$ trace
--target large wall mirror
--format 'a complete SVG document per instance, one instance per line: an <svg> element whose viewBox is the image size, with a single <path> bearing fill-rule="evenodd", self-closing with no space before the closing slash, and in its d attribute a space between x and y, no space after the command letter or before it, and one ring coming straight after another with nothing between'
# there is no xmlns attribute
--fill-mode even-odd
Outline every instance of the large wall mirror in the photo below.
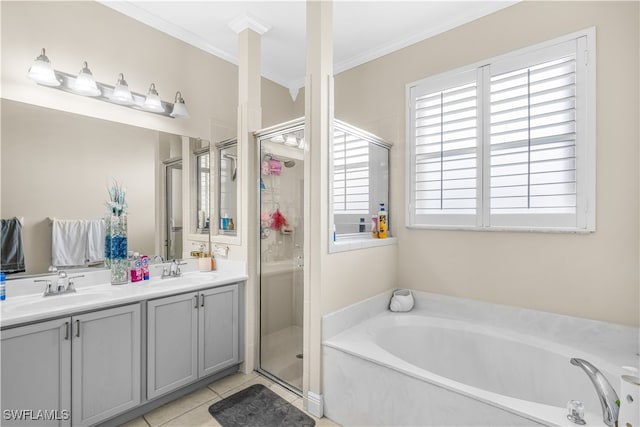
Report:
<svg viewBox="0 0 640 427"><path fill-rule="evenodd" d="M167 224L178 230L182 227L179 201L175 203L175 215L169 218L167 201L166 166L182 158L185 137L93 118L3 99L1 104L2 120L1 170L2 176L0 215L2 219L19 218L22 222L22 236L26 271L19 275L33 275L47 272L52 260L52 219L92 219L103 218L107 212L108 190L116 181L126 189L126 200L128 204L128 249L143 254L165 256L169 232ZM201 186L193 191L204 196L188 208L192 212L190 222L196 225L196 232L208 241L209 206L208 169L208 143L195 138L188 138L199 149L195 155ZM186 187L175 184L171 186L177 193ZM184 248L177 256L189 252L189 248Z"/></svg>

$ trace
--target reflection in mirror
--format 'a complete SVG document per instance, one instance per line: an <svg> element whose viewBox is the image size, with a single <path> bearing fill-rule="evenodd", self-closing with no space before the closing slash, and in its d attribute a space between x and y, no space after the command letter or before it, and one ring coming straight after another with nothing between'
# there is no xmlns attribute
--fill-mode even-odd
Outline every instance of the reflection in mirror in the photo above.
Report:
<svg viewBox="0 0 640 427"><path fill-rule="evenodd" d="M167 220L164 228L166 233L165 244L165 249L163 256L165 260L180 259L183 251L183 228L182 205L182 162L181 158L172 158L164 161L165 177L165 202L166 208L165 217Z"/></svg>
<svg viewBox="0 0 640 427"><path fill-rule="evenodd" d="M389 166L390 144L373 135L339 121L335 121L334 126L334 133L333 144L331 148L333 177L332 182L332 200L331 207L335 229L335 234L338 239L345 238L372 238L372 228L381 204L389 211Z"/></svg>
<svg viewBox="0 0 640 427"><path fill-rule="evenodd" d="M218 179L218 196L217 223L218 234L223 235L231 235L235 236L238 225L237 204L237 184L238 168L237 149L237 139L222 142L216 145L219 152Z"/></svg>
<svg viewBox="0 0 640 427"><path fill-rule="evenodd" d="M210 227L210 162L209 141L197 140L198 147L194 150L195 164L196 196L196 234L208 234Z"/></svg>
<svg viewBox="0 0 640 427"><path fill-rule="evenodd" d="M3 99L1 103L2 124L1 133L1 184L0 217L4 219L17 217L23 219L22 236L26 272L19 275L45 274L52 262L52 230L51 219L80 220L103 219L107 211L108 188L116 181L126 188L126 198L128 205L128 249L149 256L163 254L165 238L163 206L164 196L163 161L182 156L182 137L160 132Z"/></svg>

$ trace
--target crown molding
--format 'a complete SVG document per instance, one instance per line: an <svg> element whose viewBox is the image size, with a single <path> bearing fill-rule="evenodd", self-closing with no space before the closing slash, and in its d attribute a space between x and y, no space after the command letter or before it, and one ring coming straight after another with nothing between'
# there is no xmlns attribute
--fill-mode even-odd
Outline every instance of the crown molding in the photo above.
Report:
<svg viewBox="0 0 640 427"><path fill-rule="evenodd" d="M230 21L228 25L231 30L238 34L247 29L250 29L262 36L264 34L272 28L269 25L262 23L259 19L252 15L247 13L239 16Z"/></svg>

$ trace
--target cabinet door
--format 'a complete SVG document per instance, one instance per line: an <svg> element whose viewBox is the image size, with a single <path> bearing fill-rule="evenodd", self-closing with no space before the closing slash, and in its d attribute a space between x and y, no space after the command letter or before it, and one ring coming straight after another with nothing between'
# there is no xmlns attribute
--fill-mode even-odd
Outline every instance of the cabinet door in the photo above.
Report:
<svg viewBox="0 0 640 427"><path fill-rule="evenodd" d="M238 284L201 291L199 317L199 376L205 376L238 363L239 359L238 335L239 329Z"/></svg>
<svg viewBox="0 0 640 427"><path fill-rule="evenodd" d="M140 322L140 304L135 304L76 316L72 318L73 333L72 356L72 417L74 426L93 424L125 411L140 404L141 327Z"/></svg>
<svg viewBox="0 0 640 427"><path fill-rule="evenodd" d="M197 333L198 293L189 293L150 301L147 304L147 397L151 399L197 380Z"/></svg>
<svg viewBox="0 0 640 427"><path fill-rule="evenodd" d="M70 426L71 404L71 355L70 318L64 318L1 331L1 367L2 425Z"/></svg>

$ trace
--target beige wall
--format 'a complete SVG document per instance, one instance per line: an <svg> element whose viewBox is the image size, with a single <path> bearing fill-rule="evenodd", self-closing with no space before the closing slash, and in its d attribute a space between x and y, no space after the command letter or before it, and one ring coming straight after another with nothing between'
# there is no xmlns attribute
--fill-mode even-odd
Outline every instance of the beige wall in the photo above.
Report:
<svg viewBox="0 0 640 427"><path fill-rule="evenodd" d="M366 129L394 142L391 177L393 233L399 237L397 260L389 259L389 265L397 264L397 286L589 318L635 325L639 323L639 138L639 46L640 11L638 2L523 2L463 26L340 74L335 77L335 117ZM597 232L587 235L530 233L415 230L405 229L405 85L410 82L595 25L597 33ZM357 293L363 298L372 293L372 285L356 280L342 296L335 294L325 299L327 308L346 305L354 299L348 294ZM361 266L368 269L371 264L363 252ZM380 260L377 254L368 259Z"/></svg>

